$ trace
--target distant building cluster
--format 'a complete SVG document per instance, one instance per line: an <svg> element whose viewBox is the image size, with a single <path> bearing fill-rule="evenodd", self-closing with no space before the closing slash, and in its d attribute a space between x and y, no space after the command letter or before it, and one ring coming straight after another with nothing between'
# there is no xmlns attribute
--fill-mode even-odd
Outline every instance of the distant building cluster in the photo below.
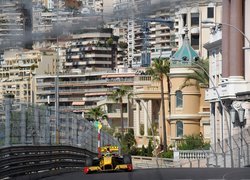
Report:
<svg viewBox="0 0 250 180"><path fill-rule="evenodd" d="M204 101L204 95L205 89L193 87L180 89L181 84L190 72L190 62L196 56L208 58L208 50L202 46L210 39L210 28L203 28L202 21L209 20L216 21L221 18L221 1L189 1L182 3L176 0L160 4L154 4L149 0L113 1L113 16L109 22L104 21L103 9L105 1L101 0L80 0L76 1L50 0L23 1L3 1L0 5L0 94L10 93L15 95L16 99L22 102L29 102L41 105L47 105L54 108L58 99L60 112L73 112L86 117L86 113L92 108L102 104L109 118L106 124L119 130L120 126L120 114L118 104L106 98L118 86L128 86L132 88L135 95L133 99L124 98L124 125L126 129L133 128L139 145L146 145L150 136L149 128L156 126L159 139L162 135L160 92L159 82L155 82L145 71L151 64L153 59L160 58L168 58L175 63L171 64L170 78L172 85L170 95L166 100L166 105L170 100L173 104L167 126L173 130L168 132L168 142L175 142L181 140L184 135L202 132L207 141L210 137L209 104ZM189 57L188 62L182 62L184 54ZM181 59L174 59L174 54ZM190 106L191 101L195 107ZM167 92L167 85L164 83Z"/></svg>

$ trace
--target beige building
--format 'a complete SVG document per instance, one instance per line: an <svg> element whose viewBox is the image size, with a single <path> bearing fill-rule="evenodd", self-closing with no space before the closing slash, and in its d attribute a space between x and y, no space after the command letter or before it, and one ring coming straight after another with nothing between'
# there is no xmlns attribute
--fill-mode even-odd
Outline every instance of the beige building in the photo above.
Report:
<svg viewBox="0 0 250 180"><path fill-rule="evenodd" d="M175 31L176 31L175 35L177 39L177 44L182 45L185 33L184 31L186 27L190 30L188 34L188 36L190 40L191 45L197 52L201 57L207 58L207 52L205 48L202 46L207 42L208 42L210 35L210 31L208 28L204 28L202 24L203 21L215 21L215 22L221 19L221 13L222 9L221 2L220 0L216 1L214 1L211 3L208 1L199 3L197 2L191 2L186 4L188 5L184 6L180 6L177 12L175 13L177 21L175 27Z"/></svg>
<svg viewBox="0 0 250 180"><path fill-rule="evenodd" d="M13 47L23 47L29 43L30 43L31 37L31 23L27 23L32 21L30 21L30 10L31 2L24 5L22 2L18 1L17 2L11 1L0 1L0 54L2 53L1 51L6 48Z"/></svg>
<svg viewBox="0 0 250 180"><path fill-rule="evenodd" d="M1 67L1 83L0 88L1 100L3 97L3 95L7 93L14 94L16 99L20 101L27 102L35 102L32 100L34 89L34 87L32 82L33 76L41 74L49 73L53 74L55 71L56 53L45 50L47 51L28 50L18 49L11 49L7 51L6 50L3 57L4 61Z"/></svg>
<svg viewBox="0 0 250 180"><path fill-rule="evenodd" d="M203 87L199 88L192 86L181 89L181 86L184 82L187 76L194 72L189 68L194 67L192 63L194 58L198 57L198 55L190 45L187 30L186 32L185 38L181 47L171 58L170 81L171 87L170 98L169 100L167 82L168 81L164 80L165 99L165 103L167 139L168 145L174 145L186 135L198 134L202 134L205 140L210 141L210 134L209 103L205 103L205 90ZM147 145L149 137L152 137L151 128L157 126L157 130L155 133L162 141L162 115L160 95L160 87L159 82L152 82L151 77L144 75L139 75L135 77L134 86L135 99L134 124L135 135L137 139L138 144L143 145L141 144ZM170 100L171 109L169 109L169 102Z"/></svg>
<svg viewBox="0 0 250 180"><path fill-rule="evenodd" d="M72 34L72 38L66 50L66 62L64 63L64 67L67 72L80 73L98 71L106 71L114 69L116 64L116 60L117 42L118 38L112 36L112 29L101 29L103 30L95 29L87 29L84 33L80 33Z"/></svg>

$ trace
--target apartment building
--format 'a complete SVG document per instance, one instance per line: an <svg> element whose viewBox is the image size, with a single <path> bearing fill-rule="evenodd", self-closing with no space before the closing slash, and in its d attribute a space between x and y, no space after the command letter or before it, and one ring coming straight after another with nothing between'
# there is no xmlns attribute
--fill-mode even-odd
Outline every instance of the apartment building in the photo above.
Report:
<svg viewBox="0 0 250 180"><path fill-rule="evenodd" d="M107 87L112 91L113 91L122 86L127 86L133 89L134 81L135 81L136 73L133 69L129 68L117 68L116 72L111 72L103 74L101 77L107 81ZM107 126L114 127L119 132L121 129L121 122L120 105L116 102L113 101L106 96L105 98L97 103L97 105L101 105L108 116L108 122L104 122L104 124L109 125ZM130 128L134 128L133 125L134 116L133 111L133 99L128 97L125 97L122 99L123 103L123 123L125 130L126 130ZM112 93L108 92L108 95Z"/></svg>
<svg viewBox="0 0 250 180"><path fill-rule="evenodd" d="M131 17L136 14L142 13L147 9L149 8L151 4L151 0L118 0L114 0L113 3L113 8L114 18L121 18L123 19L125 17Z"/></svg>
<svg viewBox="0 0 250 180"><path fill-rule="evenodd" d="M1 90L0 88L1 99L3 99L3 95L7 93L13 94L18 101L27 102L34 102L33 95L34 87L32 81L34 76L40 74L44 74L46 73L51 74L55 73L56 68L55 67L56 60L56 56L54 52L46 51L28 50L20 49L11 49L5 51L3 56L4 60L3 64L1 66L1 80L0 84Z"/></svg>
<svg viewBox="0 0 250 180"><path fill-rule="evenodd" d="M177 39L179 46L181 46L183 42L185 31L186 26L189 30L190 30L188 35L191 43L191 45L197 52L201 57L206 58L207 58L207 52L205 48L202 46L207 42L208 42L210 36L210 32L208 28L203 28L202 22L206 21L210 21L217 22L221 20L221 15L222 8L221 1L219 0L218 1L214 1L212 2L208 1L200 2L194 3L196 2L192 2L186 6L180 6L179 10L176 13L176 17L178 20L178 24L176 24L176 31L175 35Z"/></svg>
<svg viewBox="0 0 250 180"><path fill-rule="evenodd" d="M38 104L46 104L49 106L55 107L56 97L56 93L55 95L56 90L55 81L57 77L58 81L59 96L58 94L59 110L61 112L74 112L77 114L83 114L93 107L95 107L97 102L102 99L106 95L109 90L106 86L106 80L101 78L101 77L104 72L95 72L87 74L59 74L58 77L56 75L53 76L49 75L42 75L34 77L35 78L35 82L34 86L36 87L35 91L35 102Z"/></svg>
<svg viewBox="0 0 250 180"><path fill-rule="evenodd" d="M112 29L104 29L100 30L96 29L85 30L85 33L72 34L72 39L69 46L66 50L66 61L64 65L67 72L80 72L80 73L92 71L100 71L111 70L115 68L116 62L116 55L117 43L118 39L112 35Z"/></svg>
<svg viewBox="0 0 250 180"><path fill-rule="evenodd" d="M29 4L30 3L23 4L22 1L1 1L0 4L0 55L3 50L3 49L11 47L23 47L27 46L27 48L30 43L31 31L31 21L30 16L31 12L29 8L30 8L31 3Z"/></svg>

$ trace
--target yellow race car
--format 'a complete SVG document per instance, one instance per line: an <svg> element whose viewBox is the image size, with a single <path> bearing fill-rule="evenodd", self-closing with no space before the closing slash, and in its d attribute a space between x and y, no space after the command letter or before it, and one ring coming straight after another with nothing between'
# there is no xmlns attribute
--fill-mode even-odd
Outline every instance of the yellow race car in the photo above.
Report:
<svg viewBox="0 0 250 180"><path fill-rule="evenodd" d="M83 171L86 175L87 174L94 172L113 171L117 171L122 170L127 171L129 172L133 170L132 162L131 157L132 156L128 155L119 156L119 151L118 146L103 146L105 147L101 147L101 156L99 157L93 158L87 157L85 161L85 168L84 166Z"/></svg>

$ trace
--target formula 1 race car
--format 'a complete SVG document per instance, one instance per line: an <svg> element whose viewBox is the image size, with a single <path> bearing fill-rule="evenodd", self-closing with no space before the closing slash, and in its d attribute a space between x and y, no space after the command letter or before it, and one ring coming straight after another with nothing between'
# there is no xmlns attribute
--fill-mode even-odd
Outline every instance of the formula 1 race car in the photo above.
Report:
<svg viewBox="0 0 250 180"><path fill-rule="evenodd" d="M85 161L85 167L83 168L83 172L86 174L88 174L92 172L96 172L113 171L121 171L121 170L131 172L133 169L131 157L132 156L128 155L119 156L119 151L118 146L103 146L105 147L101 147L101 153L100 157L93 158L87 157Z"/></svg>

